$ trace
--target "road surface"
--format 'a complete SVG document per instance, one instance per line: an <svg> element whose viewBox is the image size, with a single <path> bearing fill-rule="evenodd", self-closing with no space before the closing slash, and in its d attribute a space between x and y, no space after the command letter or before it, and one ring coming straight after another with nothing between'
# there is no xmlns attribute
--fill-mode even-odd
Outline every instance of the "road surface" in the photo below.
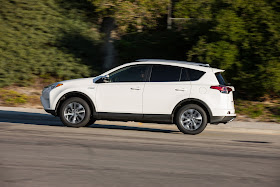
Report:
<svg viewBox="0 0 280 187"><path fill-rule="evenodd" d="M209 125L203 133L195 136L181 134L174 125L164 125L150 124L97 121L95 125L83 128L71 128L62 126L59 119L43 113L33 112L11 111L0 109L0 186L29 186L66 186L134 186L236 186L240 187L245 186L280 186L280 129L274 125L272 129L268 123L264 129L242 128L242 123L232 122L231 127L235 124L239 128L229 128L224 125Z"/></svg>

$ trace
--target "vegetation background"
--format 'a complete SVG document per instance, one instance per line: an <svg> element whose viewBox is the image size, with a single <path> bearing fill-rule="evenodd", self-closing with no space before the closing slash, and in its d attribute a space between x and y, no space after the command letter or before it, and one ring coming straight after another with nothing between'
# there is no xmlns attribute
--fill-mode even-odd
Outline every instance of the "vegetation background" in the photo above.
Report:
<svg viewBox="0 0 280 187"><path fill-rule="evenodd" d="M264 120L279 120L280 106L279 102L280 90L280 0L174 0L66 0L6 0L1 2L0 11L0 104L5 105L38 104L40 91L44 85L60 80L93 76L115 66L141 58L173 59L207 63L214 67L225 69L225 76L236 88L235 95L238 113ZM167 29L167 23L168 9L172 18L181 18L172 20L171 29Z"/></svg>

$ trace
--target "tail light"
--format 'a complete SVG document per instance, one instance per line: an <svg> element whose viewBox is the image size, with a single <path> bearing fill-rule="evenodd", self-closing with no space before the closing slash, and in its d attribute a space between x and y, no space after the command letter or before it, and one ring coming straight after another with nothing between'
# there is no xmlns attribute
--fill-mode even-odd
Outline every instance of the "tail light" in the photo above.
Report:
<svg viewBox="0 0 280 187"><path fill-rule="evenodd" d="M231 92L233 90L231 88L226 86L220 86L222 85L218 86L212 86L209 88L218 90L222 93L226 93L227 94Z"/></svg>

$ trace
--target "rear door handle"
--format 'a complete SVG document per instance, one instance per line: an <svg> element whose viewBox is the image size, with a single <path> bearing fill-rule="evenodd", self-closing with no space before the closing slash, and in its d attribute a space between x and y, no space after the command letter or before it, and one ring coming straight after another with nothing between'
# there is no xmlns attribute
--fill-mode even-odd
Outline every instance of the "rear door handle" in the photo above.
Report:
<svg viewBox="0 0 280 187"><path fill-rule="evenodd" d="M138 87L132 87L129 89L134 90L140 90L140 88Z"/></svg>
<svg viewBox="0 0 280 187"><path fill-rule="evenodd" d="M184 88L176 88L175 91L186 91L186 89Z"/></svg>

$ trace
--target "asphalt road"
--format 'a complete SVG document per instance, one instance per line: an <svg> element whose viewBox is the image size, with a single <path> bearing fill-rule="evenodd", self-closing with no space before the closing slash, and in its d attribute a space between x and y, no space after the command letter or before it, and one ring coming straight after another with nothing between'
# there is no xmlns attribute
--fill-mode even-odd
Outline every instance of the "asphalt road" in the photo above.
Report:
<svg viewBox="0 0 280 187"><path fill-rule="evenodd" d="M222 126L209 126L202 134L193 136L181 134L175 126L150 124L111 122L99 121L93 126L82 128L70 128L62 126L58 119L46 114L25 112L0 110L0 186L68 186L175 186L262 186L280 186L280 131L273 129L265 131L247 130L227 129Z"/></svg>

